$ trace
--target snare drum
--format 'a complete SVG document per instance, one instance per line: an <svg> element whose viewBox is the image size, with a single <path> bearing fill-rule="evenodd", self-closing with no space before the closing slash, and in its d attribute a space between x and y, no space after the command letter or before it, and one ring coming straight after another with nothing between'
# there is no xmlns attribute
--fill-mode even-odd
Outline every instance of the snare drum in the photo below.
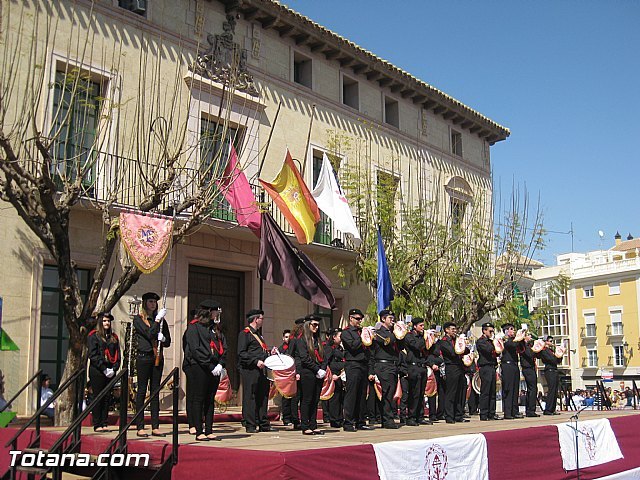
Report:
<svg viewBox="0 0 640 480"><path fill-rule="evenodd" d="M272 381L274 380L272 371L277 371L286 370L294 366L294 359L287 355L281 354L277 355L272 355L266 358L264 362L266 369L266 375L269 380Z"/></svg>

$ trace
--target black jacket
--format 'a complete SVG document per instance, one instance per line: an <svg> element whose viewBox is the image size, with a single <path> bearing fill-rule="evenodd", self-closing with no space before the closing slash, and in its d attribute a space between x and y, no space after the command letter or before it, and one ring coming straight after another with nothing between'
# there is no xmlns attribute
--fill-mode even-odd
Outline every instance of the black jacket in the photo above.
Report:
<svg viewBox="0 0 640 480"><path fill-rule="evenodd" d="M184 352L183 365L183 369L192 366L199 366L206 368L210 371L219 363L214 356L210 345L211 339L211 328L196 321L189 324L183 338L183 346Z"/></svg>
<svg viewBox="0 0 640 480"><path fill-rule="evenodd" d="M522 342L515 342L513 338L505 336L504 341L504 349L502 353L502 362L511 362L517 364L519 360L518 349Z"/></svg>
<svg viewBox="0 0 640 480"><path fill-rule="evenodd" d="M326 357L321 357L320 350L321 352L322 347L317 337L314 338L314 352L311 356L303 336L295 340L297 343L294 352L296 363L296 367L300 366L298 373L302 375L305 371L305 370L310 371L315 375L319 369L326 369Z"/></svg>
<svg viewBox="0 0 640 480"><path fill-rule="evenodd" d="M554 352L547 348L544 348L538 355L545 365L544 370L557 370L557 366L561 363L562 359L555 356Z"/></svg>
<svg viewBox="0 0 640 480"><path fill-rule="evenodd" d="M412 364L422 367L427 365L427 354L424 336L418 334L414 331L408 333L404 339L404 343L406 354L406 361L409 366L416 366Z"/></svg>
<svg viewBox="0 0 640 480"><path fill-rule="evenodd" d="M354 326L349 326L341 333L342 342L345 352L345 361L355 361L364 363L368 363L369 357L366 347L362 344L361 337L361 329Z"/></svg>
<svg viewBox="0 0 640 480"><path fill-rule="evenodd" d="M326 365L328 365L331 370L332 374L337 375L344 369L345 363L345 356L344 349L340 345L334 346L325 345L324 350L324 356Z"/></svg>
<svg viewBox="0 0 640 480"><path fill-rule="evenodd" d="M153 353L153 348L157 343L158 334L162 324L162 332L166 340L162 344L165 349L171 345L171 337L168 325L164 318L161 322L157 322L151 318L149 318L150 325L148 327L140 316L136 315L133 320L133 325L136 333L137 341L137 348L139 352L147 354Z"/></svg>
<svg viewBox="0 0 640 480"><path fill-rule="evenodd" d="M531 345L525 342L524 341L520 349L520 364L523 369L528 368L536 368L535 358L538 356L531 350Z"/></svg>
<svg viewBox="0 0 640 480"><path fill-rule="evenodd" d="M92 330L88 336L88 354L90 361L90 365L102 372L109 367L115 371L119 370L121 363L121 353L118 336L114 333L111 336L116 342L107 342L99 336L96 330Z"/></svg>
<svg viewBox="0 0 640 480"><path fill-rule="evenodd" d="M240 368L249 369L256 369L258 360L264 361L269 355L269 351L260 333L255 330L250 326L248 326L238 334L238 363ZM258 338L257 340L254 334L255 334Z"/></svg>
<svg viewBox="0 0 640 480"><path fill-rule="evenodd" d="M372 346L373 350L373 356L375 361L384 360L399 363L399 353L404 347L404 340L397 340L393 332L389 330L383 325L380 329L376 330L373 336L373 342Z"/></svg>
<svg viewBox="0 0 640 480"><path fill-rule="evenodd" d="M477 362L479 367L487 366L497 366L497 353L493 342L483 335L477 340L476 344L476 348L479 355Z"/></svg>
<svg viewBox="0 0 640 480"><path fill-rule="evenodd" d="M454 342L456 342L445 335L442 339L438 340L438 348L441 353L445 365L457 366L464 369L464 365L462 359L462 355L455 353ZM469 353L468 348L465 348L465 354Z"/></svg>

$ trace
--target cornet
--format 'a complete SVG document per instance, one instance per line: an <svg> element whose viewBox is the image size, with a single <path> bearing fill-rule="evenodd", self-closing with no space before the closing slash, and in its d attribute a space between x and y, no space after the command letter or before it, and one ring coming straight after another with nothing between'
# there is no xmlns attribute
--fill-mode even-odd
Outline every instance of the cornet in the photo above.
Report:
<svg viewBox="0 0 640 480"><path fill-rule="evenodd" d="M425 345L427 350L431 349L437 340L437 336L436 338L437 332L434 330L426 330L424 331L424 335Z"/></svg>
<svg viewBox="0 0 640 480"><path fill-rule="evenodd" d="M545 347L545 343L544 340L540 339L535 340L531 348L534 353L538 353L542 351Z"/></svg>
<svg viewBox="0 0 640 480"><path fill-rule="evenodd" d="M369 326L366 326L362 328L361 336L361 340L364 346L369 347L372 345L373 340L374 328Z"/></svg>
<svg viewBox="0 0 640 480"><path fill-rule="evenodd" d="M524 328L519 329L516 334L514 338L514 342L519 342L523 341L525 337L528 330L525 324Z"/></svg>
<svg viewBox="0 0 640 480"><path fill-rule="evenodd" d="M500 332L499 333L494 335L492 339L494 346L494 348L497 354L501 354L503 352L504 348L504 344L503 340L504 336L504 333Z"/></svg>
<svg viewBox="0 0 640 480"><path fill-rule="evenodd" d="M464 354L467 347L466 337L463 333L456 338L454 348L456 354L460 355Z"/></svg>
<svg viewBox="0 0 640 480"><path fill-rule="evenodd" d="M566 348L563 341L563 344L556 347L555 352L554 352L556 357L560 359L561 358L563 357L566 351Z"/></svg>

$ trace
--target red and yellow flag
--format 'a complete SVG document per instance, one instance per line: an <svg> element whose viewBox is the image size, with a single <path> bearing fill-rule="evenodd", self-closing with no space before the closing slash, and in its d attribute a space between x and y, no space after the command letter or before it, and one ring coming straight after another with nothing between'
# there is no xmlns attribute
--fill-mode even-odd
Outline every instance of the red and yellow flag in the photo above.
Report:
<svg viewBox="0 0 640 480"><path fill-rule="evenodd" d="M308 188L302 178L292 159L289 151L287 151L283 167L273 182L269 183L262 180L260 182L282 212L293 229L299 243L307 244L312 242L315 234L316 224L320 219L318 207Z"/></svg>

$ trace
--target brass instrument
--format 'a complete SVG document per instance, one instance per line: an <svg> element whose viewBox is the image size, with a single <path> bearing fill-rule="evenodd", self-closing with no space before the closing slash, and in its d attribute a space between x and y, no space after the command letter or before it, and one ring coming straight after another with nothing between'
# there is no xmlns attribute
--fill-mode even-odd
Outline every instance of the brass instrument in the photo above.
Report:
<svg viewBox="0 0 640 480"><path fill-rule="evenodd" d="M495 335L494 335L492 339L496 353L500 354L503 352L504 348L504 343L503 339L505 334L501 332Z"/></svg>
<svg viewBox="0 0 640 480"><path fill-rule="evenodd" d="M464 354L467 347L466 337L463 333L457 337L455 341L454 348L456 354L460 355Z"/></svg>
<svg viewBox="0 0 640 480"><path fill-rule="evenodd" d="M545 347L545 343L544 340L540 339L535 340L531 348L534 353L538 353L542 351Z"/></svg>
<svg viewBox="0 0 640 480"><path fill-rule="evenodd" d="M562 358L566 352L566 348L564 344L564 343L561 345L557 346L554 353L557 358Z"/></svg>
<svg viewBox="0 0 640 480"><path fill-rule="evenodd" d="M397 340L403 340L407 334L408 332L407 326L403 321L399 321L394 324L393 330L394 336L395 336Z"/></svg>
<svg viewBox="0 0 640 480"><path fill-rule="evenodd" d="M372 345L373 339L373 335L374 331L373 327L363 327L362 329L361 336L361 340L364 346L369 347Z"/></svg>
<svg viewBox="0 0 640 480"><path fill-rule="evenodd" d="M424 337L426 349L428 350L434 345L437 340L437 332L434 330L425 330L423 335Z"/></svg>
<svg viewBox="0 0 640 480"><path fill-rule="evenodd" d="M527 328L520 328L522 329L518 330L514 338L515 343L516 342L520 342L523 341L527 333Z"/></svg>

